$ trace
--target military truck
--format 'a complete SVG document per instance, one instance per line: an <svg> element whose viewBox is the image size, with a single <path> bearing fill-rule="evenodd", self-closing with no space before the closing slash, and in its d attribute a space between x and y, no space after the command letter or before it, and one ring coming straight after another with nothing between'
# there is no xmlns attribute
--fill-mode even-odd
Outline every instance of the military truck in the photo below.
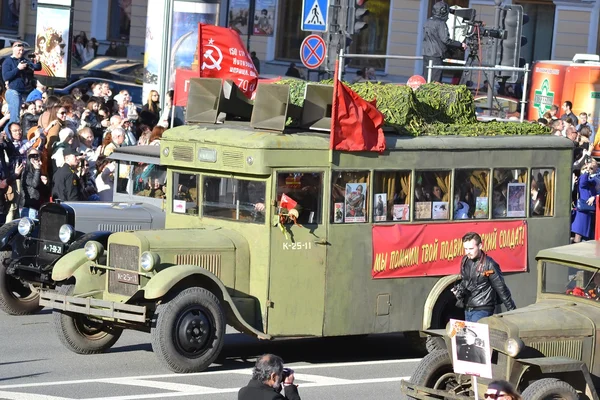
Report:
<svg viewBox="0 0 600 400"><path fill-rule="evenodd" d="M492 371L494 379L508 380L521 392L524 400L538 400L550 398L575 399L581 398L598 399L600 368L598 338L600 319L600 241L590 241L542 250L537 255L538 269L537 300L534 304L511 311L485 318L479 321L489 326L492 355ZM403 382L402 390L405 395L418 399L443 398L463 399L474 393L470 377L453 373L451 352L447 350L436 350L422 359L409 382ZM479 393L484 393L489 379L477 378ZM447 345L451 349L449 335L443 335ZM439 335L439 331L431 331L430 334Z"/></svg>
<svg viewBox="0 0 600 400"><path fill-rule="evenodd" d="M460 238L468 229L489 230L485 237L488 254L507 258L503 265L509 286L535 287L533 255L542 248L569 242L571 141L557 137L405 137L387 134L385 153L330 151L330 133L308 128L326 126L332 99L331 87L307 85L303 113L307 123L298 129L286 128L290 88L286 85L259 85L249 122L233 113L244 110L244 103L224 91L221 80L201 79L191 81L187 115L188 125L167 130L161 140L161 164L167 167L166 229L113 233L106 245L94 240L62 257L55 265L51 277L62 285L56 290L41 289L40 304L54 309L55 330L64 345L74 353L89 354L105 351L117 341L123 329L133 329L150 333L154 352L167 367L178 372L204 371L218 355L223 345L226 324L260 339L358 335L440 328L458 312L451 291L463 252ZM454 211L453 190L470 185L485 206L465 219ZM527 195L531 181L542 180L547 193L542 212L530 210ZM430 188L435 184L443 186L444 201L419 200L424 186ZM533 291L515 290L516 304L529 304L536 298ZM495 195L518 190L521 196L514 196L510 204Z"/></svg>
<svg viewBox="0 0 600 400"><path fill-rule="evenodd" d="M40 311L38 287L54 287L54 282L51 277L52 269L59 258L72 251L81 248L90 240L95 240L106 245L108 237L112 232L128 230L155 229L163 228L165 219L163 186L165 182L166 168L160 166L159 146L132 146L118 149L109 157L117 163L112 203L90 202L64 202L48 203L42 206L37 220L25 218L0 226L0 309L11 315L25 315ZM155 184L158 179L161 188L152 190L150 186Z"/></svg>

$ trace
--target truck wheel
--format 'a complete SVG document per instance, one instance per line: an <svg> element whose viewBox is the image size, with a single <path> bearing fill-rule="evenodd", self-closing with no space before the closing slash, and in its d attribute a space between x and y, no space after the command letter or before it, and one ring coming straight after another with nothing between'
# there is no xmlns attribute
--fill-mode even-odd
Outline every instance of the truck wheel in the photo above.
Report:
<svg viewBox="0 0 600 400"><path fill-rule="evenodd" d="M92 318L82 314L53 310L54 328L62 344L70 350L78 354L94 354L101 353L113 346L117 341L121 335L123 329L110 326L101 320ZM58 293L65 295L69 295L73 293L74 285L64 285L57 288Z"/></svg>
<svg viewBox="0 0 600 400"><path fill-rule="evenodd" d="M426 349L428 353L431 353L437 350L445 350L446 352L447 348L446 343L442 337L436 336L437 337L432 336L428 336L425 343Z"/></svg>
<svg viewBox="0 0 600 400"><path fill-rule="evenodd" d="M10 315L28 315L38 313L43 307L39 307L39 293L30 287L14 277L7 274L7 267L3 262L11 256L11 252L4 251L0 253L0 309Z"/></svg>
<svg viewBox="0 0 600 400"><path fill-rule="evenodd" d="M572 386L565 382L555 378L544 378L531 383L522 393L522 398L525 400L539 400L554 399L577 400L579 397L577 391Z"/></svg>
<svg viewBox="0 0 600 400"><path fill-rule="evenodd" d="M193 287L184 290L171 300L158 306L156 310L155 321L151 330L153 350L163 364L173 371L180 373L199 372L207 369L219 354L223 346L226 325L223 310L217 297L205 288Z"/></svg>
<svg viewBox="0 0 600 400"><path fill-rule="evenodd" d="M464 382L460 380L458 375L453 372L453 367L451 358L447 350L437 350L424 357L418 365L410 380L410 382L416 385L439 390L447 391L454 394L468 396L470 387L470 378Z"/></svg>

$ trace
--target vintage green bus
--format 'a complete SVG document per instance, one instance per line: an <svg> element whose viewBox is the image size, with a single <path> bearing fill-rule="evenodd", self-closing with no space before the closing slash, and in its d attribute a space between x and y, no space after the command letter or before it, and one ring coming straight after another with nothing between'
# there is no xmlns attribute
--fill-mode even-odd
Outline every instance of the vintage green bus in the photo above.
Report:
<svg viewBox="0 0 600 400"><path fill-rule="evenodd" d="M227 121L222 124L196 124L168 130L161 141L161 164L168 167L166 188L166 230L123 232L111 235L106 250L97 242L89 242L84 249L66 255L54 266L53 280L64 283L58 291L42 290L40 304L55 308L56 333L71 351L88 354L102 351L113 345L124 328L151 332L153 349L165 365L177 372L201 371L210 365L222 348L226 324L260 338L358 335L443 328L450 317L461 315L450 290L457 278L462 252L461 236L468 231L477 230L483 234L485 247L507 273L506 280L519 307L535 302L536 286L535 256L539 250L569 242L572 144L568 139L553 136L417 137L386 136L387 149L383 154L362 152L332 152L329 148L329 133L304 130L278 132L252 128L248 122Z"/></svg>

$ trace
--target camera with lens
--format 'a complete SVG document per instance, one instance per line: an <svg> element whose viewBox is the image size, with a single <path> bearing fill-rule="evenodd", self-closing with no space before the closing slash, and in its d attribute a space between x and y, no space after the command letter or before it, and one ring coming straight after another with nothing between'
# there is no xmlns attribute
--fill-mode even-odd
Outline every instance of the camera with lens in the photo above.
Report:
<svg viewBox="0 0 600 400"><path fill-rule="evenodd" d="M31 53L27 55L28 58L32 60L36 58L36 54L35 53Z"/></svg>
<svg viewBox="0 0 600 400"><path fill-rule="evenodd" d="M32 153L34 154L31 154L27 157L30 159L34 159L38 160L40 157L40 155L36 153Z"/></svg>
<svg viewBox="0 0 600 400"><path fill-rule="evenodd" d="M289 368L284 368L283 370L282 377L282 381L285 381L292 373L293 375L293 370Z"/></svg>
<svg viewBox="0 0 600 400"><path fill-rule="evenodd" d="M456 296L457 300L456 306L460 308L464 308L464 305L466 301L467 301L471 294L471 292L467 289L462 286L460 282L457 282L450 291Z"/></svg>

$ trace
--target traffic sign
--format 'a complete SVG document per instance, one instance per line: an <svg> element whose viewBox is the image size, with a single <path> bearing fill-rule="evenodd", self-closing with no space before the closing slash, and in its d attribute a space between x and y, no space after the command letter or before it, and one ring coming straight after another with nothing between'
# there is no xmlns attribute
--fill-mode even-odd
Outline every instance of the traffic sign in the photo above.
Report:
<svg viewBox="0 0 600 400"><path fill-rule="evenodd" d="M426 81L422 76L418 75L414 75L409 78L407 82L407 86L411 87L414 91L415 90L422 85L426 83Z"/></svg>
<svg viewBox="0 0 600 400"><path fill-rule="evenodd" d="M327 32L327 24L329 5L329 0L303 0L303 8L301 28L302 31Z"/></svg>
<svg viewBox="0 0 600 400"><path fill-rule="evenodd" d="M326 45L324 40L319 35L313 34L305 38L302 43L300 49L300 57L302 62L306 68L311 69L315 69L319 67L324 61L326 56Z"/></svg>

